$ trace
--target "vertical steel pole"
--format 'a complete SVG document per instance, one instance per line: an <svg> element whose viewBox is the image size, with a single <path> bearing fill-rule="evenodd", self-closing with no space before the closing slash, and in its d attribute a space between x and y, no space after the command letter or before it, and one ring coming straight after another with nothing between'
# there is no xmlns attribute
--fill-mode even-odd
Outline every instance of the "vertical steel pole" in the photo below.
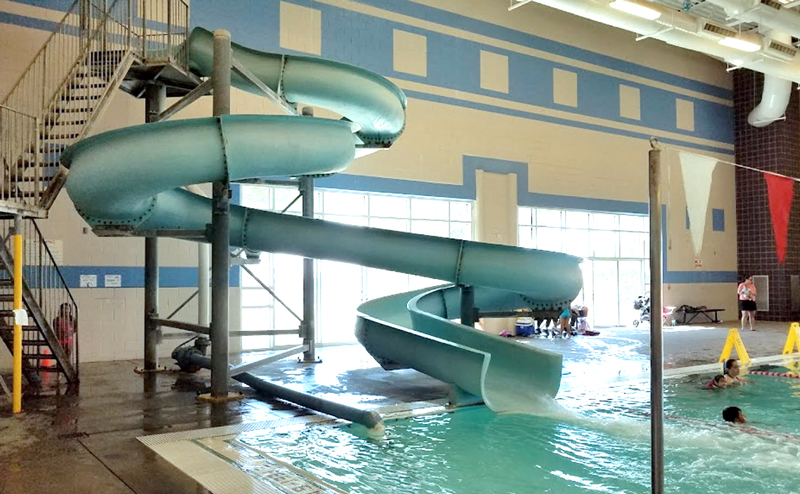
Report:
<svg viewBox="0 0 800 494"><path fill-rule="evenodd" d="M474 327L475 323L474 296L474 290L472 286L466 285L460 285L461 297L461 301L460 312L461 324L475 328Z"/></svg>
<svg viewBox="0 0 800 494"><path fill-rule="evenodd" d="M144 309L144 371L156 371L158 367L158 352L159 326L153 323L153 318L158 318L159 298L159 272L158 249L158 237L145 237L145 275L144 282L145 286ZM152 122L166 107L166 89L165 85L151 84L146 87L145 118L146 122Z"/></svg>
<svg viewBox="0 0 800 494"><path fill-rule="evenodd" d="M304 258L303 263L303 313L302 332L303 344L307 346L307 350L303 354L302 362L308 363L312 363L316 362L315 347L315 321L314 306L315 296L314 273L314 260L310 258ZM304 217L313 218L314 214L314 180L312 177L304 176L300 180L300 191L302 195L302 214Z"/></svg>
<svg viewBox="0 0 800 494"><path fill-rule="evenodd" d="M651 142L652 148L649 153L650 263L651 284L650 288L651 304L650 364L651 368L651 485L653 494L664 494L663 433L663 378L662 289L662 221L660 177L661 152L657 140L653 138Z"/></svg>
<svg viewBox="0 0 800 494"><path fill-rule="evenodd" d="M17 414L22 412L22 343L23 336L22 331L22 327L16 320L16 313L13 331L13 366L12 389L12 409L13 413ZM13 307L15 312L22 309L22 275L23 257L22 220L21 215L16 215L14 219L14 274Z"/></svg>
<svg viewBox="0 0 800 494"><path fill-rule="evenodd" d="M228 178L226 162L225 177L213 183L212 244L212 285L211 296L212 308L210 334L211 338L211 394L213 398L228 398L229 364L229 329L228 325L229 301L230 237L230 186ZM228 30L215 30L214 35L214 56L212 77L213 81L213 114L217 117L230 114L231 48L231 36ZM222 122L220 122L220 132L222 132Z"/></svg>

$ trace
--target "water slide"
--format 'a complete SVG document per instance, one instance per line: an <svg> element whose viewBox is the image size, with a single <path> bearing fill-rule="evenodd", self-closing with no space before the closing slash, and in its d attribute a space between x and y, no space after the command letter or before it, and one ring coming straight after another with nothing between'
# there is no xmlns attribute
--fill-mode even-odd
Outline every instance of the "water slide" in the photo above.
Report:
<svg viewBox="0 0 800 494"><path fill-rule="evenodd" d="M78 142L62 155L62 163L71 170L65 187L78 212L91 227L124 229L132 233L159 230L203 230L211 221L212 206L210 200L183 189L187 186L222 180L227 176L231 182L251 178L327 174L343 171L357 156L391 146L405 128L406 97L397 86L380 76L358 68L320 59L263 53L233 44L233 56L268 86L291 102L325 108L343 116L341 120L290 116L234 115L146 124L103 133ZM387 369L410 367L456 386L455 390L481 399L495 411L513 411L519 407L520 396L555 396L560 385L562 356L458 324L461 284L475 287L475 305L485 312L525 308L557 310L568 305L581 289L580 259L563 254L346 225L231 206L231 245L248 249L332 260L439 279L448 285L372 300L360 305L356 333L361 344ZM190 69L200 76L211 76L213 57L213 34L197 27L189 38ZM233 72L232 85L260 95L255 85Z"/></svg>

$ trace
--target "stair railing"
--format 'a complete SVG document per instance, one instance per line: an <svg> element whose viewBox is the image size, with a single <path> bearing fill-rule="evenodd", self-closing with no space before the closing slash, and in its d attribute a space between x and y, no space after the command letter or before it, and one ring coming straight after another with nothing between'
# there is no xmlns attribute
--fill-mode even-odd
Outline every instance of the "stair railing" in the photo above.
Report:
<svg viewBox="0 0 800 494"><path fill-rule="evenodd" d="M79 328L78 305L59 266L60 259L56 259L53 251L59 243L46 241L35 220L26 218L22 223L23 227L23 278L44 320L50 327L66 355L72 368L78 375L79 355L78 337ZM0 235L6 240L13 229L13 220L3 220L0 225ZM36 340L35 330L25 329L23 340ZM36 349L31 347L30 352L37 353ZM30 319L32 325L34 319Z"/></svg>
<svg viewBox="0 0 800 494"><path fill-rule="evenodd" d="M36 209L45 209L51 205L58 190L48 190L49 186L64 183L58 168L58 158L65 147L81 138L100 112L95 112L98 106L103 107L116 77L125 77L115 71L130 51L144 61L170 61L185 69L187 65L185 42L189 31L189 6L186 0L115 0L107 7L105 1L91 0L76 0L4 99L0 103L0 164L4 170L0 178L0 211L19 211L36 213ZM85 115L82 131L55 139L48 135L68 112L74 115ZM24 180L26 193L15 190Z"/></svg>

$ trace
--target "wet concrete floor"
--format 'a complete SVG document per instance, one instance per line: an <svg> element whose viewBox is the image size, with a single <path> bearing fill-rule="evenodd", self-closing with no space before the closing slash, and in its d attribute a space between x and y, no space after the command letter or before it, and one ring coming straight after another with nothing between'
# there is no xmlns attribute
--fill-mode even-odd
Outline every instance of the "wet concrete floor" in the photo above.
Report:
<svg viewBox="0 0 800 494"><path fill-rule="evenodd" d="M260 399L241 387L231 386L246 393L245 400L216 406L195 399L209 382L208 370L189 375L175 371L144 376L132 372L138 361L83 363L80 390L25 398L23 415L12 416L9 403L0 396L0 494L96 493L111 494L203 493L207 491L135 440L138 436L304 415L310 412L279 401ZM369 408L405 402L441 399L448 394L448 385L412 370L384 372L359 345L319 348L320 364L299 364L290 358L254 372L271 381L344 403ZM578 336L572 339L518 338L523 342L564 354L564 383L602 381L648 371L649 328L633 328L602 329L599 337ZM718 325L665 328L665 367L678 367L716 362L731 324ZM757 331L741 333L751 358L780 354L789 327L786 323L760 323ZM247 355L244 360L255 360L259 355Z"/></svg>

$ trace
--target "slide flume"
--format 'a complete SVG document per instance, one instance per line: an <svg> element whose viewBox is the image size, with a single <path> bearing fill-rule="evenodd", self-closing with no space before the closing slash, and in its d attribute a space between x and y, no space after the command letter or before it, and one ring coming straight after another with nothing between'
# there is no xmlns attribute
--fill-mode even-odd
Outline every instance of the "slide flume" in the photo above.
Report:
<svg viewBox="0 0 800 494"><path fill-rule="evenodd" d="M237 115L153 123L107 132L78 142L63 153L62 163L71 170L65 187L78 212L94 228L123 229L131 233L178 230L203 231L211 221L211 201L182 188L229 178L231 182L251 178L335 173L343 170L362 152L391 146L404 130L406 98L400 89L385 78L355 67L319 59L258 52L233 44L233 57L289 102L324 107L344 117L340 120L287 116ZM340 261L438 279L450 285L376 299L360 305L356 333L360 342L387 369L411 367L456 386L458 390L480 398L495 411L514 411L525 407L519 402L541 395L555 396L560 384L562 356L454 323L459 313L459 285L475 286L475 305L485 311L510 310L521 308L554 309L565 308L581 289L580 259L563 254L346 225L231 206L231 245L249 249ZM197 27L188 40L191 70L202 76L211 76L213 34ZM231 83L244 90L260 93L259 88L234 73Z"/></svg>

